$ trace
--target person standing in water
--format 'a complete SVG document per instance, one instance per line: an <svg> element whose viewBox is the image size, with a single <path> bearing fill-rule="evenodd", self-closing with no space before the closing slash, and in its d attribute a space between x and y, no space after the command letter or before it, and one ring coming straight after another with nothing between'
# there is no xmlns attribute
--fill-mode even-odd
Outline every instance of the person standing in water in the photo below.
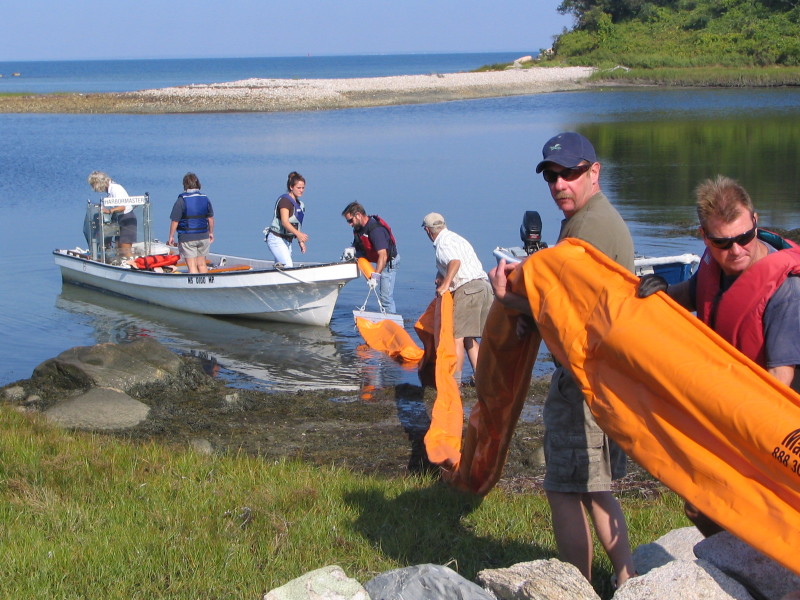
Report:
<svg viewBox="0 0 800 600"><path fill-rule="evenodd" d="M305 254L308 235L301 231L304 215L304 204L300 199L304 193L306 182L302 175L296 172L291 172L288 177L287 184L287 192L279 196L275 204L272 223L265 230L265 240L277 264L287 267L293 267L292 252L292 242L296 237L301 252Z"/></svg>

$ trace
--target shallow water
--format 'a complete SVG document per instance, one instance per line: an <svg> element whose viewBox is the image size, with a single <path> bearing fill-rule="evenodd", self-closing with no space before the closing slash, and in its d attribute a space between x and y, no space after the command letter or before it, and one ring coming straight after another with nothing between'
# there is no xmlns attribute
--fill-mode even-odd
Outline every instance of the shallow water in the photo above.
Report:
<svg viewBox="0 0 800 600"><path fill-rule="evenodd" d="M352 321L352 310L363 303L367 290L362 280L352 282L343 289L330 328L308 328L191 316L61 284L50 251L83 243L81 231L85 201L96 196L85 182L92 169L106 170L132 194L151 193L157 238L166 239L169 213L185 171L196 171L216 210L216 251L238 255L268 256L261 232L289 171L297 170L307 177L309 260L334 261L352 237L339 212L353 199L385 217L395 230L402 259L395 298L409 330L433 296L433 249L419 226L424 213L443 212L451 228L472 242L488 270L493 263L492 248L517 244L520 221L525 210L538 210L542 214L544 239L554 241L561 221L542 179L533 173L544 140L561 130L579 130L595 142L603 169L604 189L629 223L639 252L650 254L700 252L701 244L693 235L692 189L701 179L721 172L740 179L754 197L763 223L791 229L799 225L797 197L800 90L624 90L614 89L410 106L307 113L168 115L0 115L4 142L0 147L0 191L5 215L0 224L4 255L0 268L0 332L6 342L0 350L0 384L29 377L34 366L70 347L151 334L172 348L216 360L221 375L238 384L276 390L333 386L348 390L416 382L416 372L364 347ZM546 359L536 367L539 374L550 370Z"/></svg>

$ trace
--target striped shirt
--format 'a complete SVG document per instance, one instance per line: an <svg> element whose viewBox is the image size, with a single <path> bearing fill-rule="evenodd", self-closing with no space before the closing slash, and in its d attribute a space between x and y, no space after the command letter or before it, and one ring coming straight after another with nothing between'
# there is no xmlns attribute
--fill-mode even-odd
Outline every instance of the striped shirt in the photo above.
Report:
<svg viewBox="0 0 800 600"><path fill-rule="evenodd" d="M435 255L437 270L442 277L446 276L448 263L453 260L460 260L460 266L450 286L451 292L468 282L477 279L484 279L488 280L488 276L470 243L463 237L445 228L437 236L433 243L435 250Z"/></svg>

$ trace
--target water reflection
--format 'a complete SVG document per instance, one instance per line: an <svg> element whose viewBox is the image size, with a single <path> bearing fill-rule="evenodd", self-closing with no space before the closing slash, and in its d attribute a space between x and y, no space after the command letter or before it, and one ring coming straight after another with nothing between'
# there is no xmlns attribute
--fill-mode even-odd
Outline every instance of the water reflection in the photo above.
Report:
<svg viewBox="0 0 800 600"><path fill-rule="evenodd" d="M800 183L800 172L796 168L800 155L800 149L795 141L800 135L800 119L764 112L726 118L710 117L702 112L663 120L652 119L588 124L579 128L602 152L604 186L618 205L637 208L636 218L646 222L680 224L686 221L696 222L693 212L693 190L701 180L721 173L739 180L748 190L760 212L769 213L771 226L790 228L800 217L796 200L796 191ZM778 176L764 176L767 172Z"/></svg>
<svg viewBox="0 0 800 600"><path fill-rule="evenodd" d="M97 343L118 343L144 336L154 337L169 348L182 354L199 356L208 369L236 386L275 391L290 391L298 389L338 389L350 391L360 389L361 367L327 328L208 317L152 306L65 283L56 301L56 308L77 315L93 328Z"/></svg>

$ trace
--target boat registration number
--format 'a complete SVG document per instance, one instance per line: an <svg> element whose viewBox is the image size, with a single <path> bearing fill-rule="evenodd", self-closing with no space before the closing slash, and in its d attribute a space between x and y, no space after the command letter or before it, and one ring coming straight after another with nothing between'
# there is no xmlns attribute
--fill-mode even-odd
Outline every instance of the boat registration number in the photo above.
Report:
<svg viewBox="0 0 800 600"><path fill-rule="evenodd" d="M214 276L212 275L206 276L208 275L197 275L195 276L189 276L187 279L187 283L192 284L214 284Z"/></svg>

